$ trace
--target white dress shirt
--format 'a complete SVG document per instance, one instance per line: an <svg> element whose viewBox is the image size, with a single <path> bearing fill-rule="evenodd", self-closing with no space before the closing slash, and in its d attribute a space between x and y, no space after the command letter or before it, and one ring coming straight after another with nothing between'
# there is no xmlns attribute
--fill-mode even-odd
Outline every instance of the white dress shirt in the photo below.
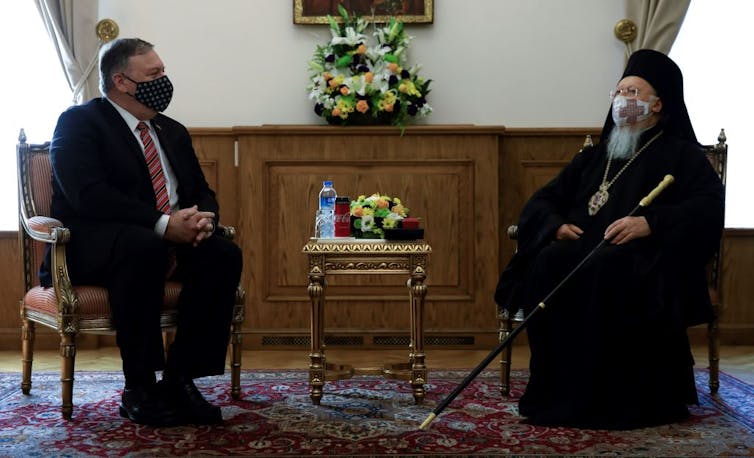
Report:
<svg viewBox="0 0 754 458"><path fill-rule="evenodd" d="M171 212L178 210L177 179L161 146L157 135L151 122L147 121L146 122L150 134L156 147L163 170L166 182L166 188L169 198ZM140 147L144 152L144 146L142 142L139 129L137 127L141 121L122 107L112 101L107 99L122 117L138 141ZM169 215L163 214L155 225L154 231L163 237L167 229L169 219Z"/></svg>

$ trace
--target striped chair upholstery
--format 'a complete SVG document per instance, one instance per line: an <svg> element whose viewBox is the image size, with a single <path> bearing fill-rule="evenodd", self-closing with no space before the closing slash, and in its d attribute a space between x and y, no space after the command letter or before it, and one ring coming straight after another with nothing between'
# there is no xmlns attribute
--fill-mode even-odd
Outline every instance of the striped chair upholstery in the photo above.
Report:
<svg viewBox="0 0 754 458"><path fill-rule="evenodd" d="M49 217L52 195L52 173L49 155L49 142L38 145L28 144L22 128L17 147L20 224L25 293L20 305L22 325L22 393L30 394L35 330L35 322L54 329L60 334L62 402L63 418L70 419L73 411L73 377L76 349L76 337L78 333L113 334L107 290L103 287L87 285L72 285L68 276L65 251L65 245L70 237L70 232L60 221ZM240 285L237 290L231 333L231 394L236 399L240 396L241 326L244 319L245 294ZM175 327L177 320L177 303L182 286L180 282L167 281L161 320L162 328L168 331ZM53 287L43 287L38 284L37 275L48 245L51 249L51 269L53 273ZM222 227L224 234L231 239L235 234L234 227ZM170 334L165 333L167 345Z"/></svg>

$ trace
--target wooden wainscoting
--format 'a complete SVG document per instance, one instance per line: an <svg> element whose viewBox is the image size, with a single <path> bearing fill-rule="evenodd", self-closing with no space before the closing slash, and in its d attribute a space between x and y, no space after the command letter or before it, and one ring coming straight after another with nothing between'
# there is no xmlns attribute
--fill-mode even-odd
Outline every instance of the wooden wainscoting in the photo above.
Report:
<svg viewBox="0 0 754 458"><path fill-rule="evenodd" d="M506 227L515 222L526 199L565 165L582 146L587 133L597 138L599 129L510 129L461 125L461 126L410 126L402 137L397 129L384 127L342 128L323 126L275 126L191 129L194 145L208 181L214 186L221 206L221 222L239 227L238 242L244 250L243 284L248 293L245 348L308 348L310 306L306 288L308 268L301 248L313 231L313 216L322 179L333 179L340 196L380 192L398 196L425 225L425 238L432 246L427 282L429 289L425 315L427 346L450 348L491 348L497 342L495 308L491 298L499 273L514 251L514 244L506 237ZM329 347L408 347L409 313L405 277L342 276L328 280L327 330ZM722 343L754 345L754 310L749 303L754 295L754 282L746 280L754 269L754 230L727 229L724 234ZM17 233L2 232L0 242L0 349L20 349L19 300L23 294ZM37 349L57 349L58 336L38 325ZM112 336L81 336L81 349L113 344ZM692 340L703 342L705 329L701 327L691 329Z"/></svg>
<svg viewBox="0 0 754 458"><path fill-rule="evenodd" d="M231 128L196 128L190 130L192 137L193 145L203 171L208 182L216 194L220 208L220 222L226 225L237 226L238 222L239 193L237 175L237 169L235 165L235 154L236 138Z"/></svg>
<svg viewBox="0 0 754 458"><path fill-rule="evenodd" d="M289 335L288 341L278 338L273 343L305 344L309 331L308 264L300 249L313 233L313 217L323 179L332 179L338 194L352 197L377 192L400 197L413 215L422 218L426 238L433 250L429 260L427 305L424 312L427 335L470 336L472 345L479 338L492 342L495 337L495 309L491 296L499 271L497 224L499 217L499 163L503 127L445 126L409 127L402 136L398 129L389 127L267 126L236 129L239 145L240 232L245 261L244 283L247 287L247 325L252 345L270 342L266 337ZM410 323L406 277L367 275L328 278L325 327L338 337L330 345L377 345L381 342L401 344L400 334L408 335Z"/></svg>
<svg viewBox="0 0 754 458"><path fill-rule="evenodd" d="M515 249L515 243L507 238L507 226L515 224L525 202L534 192L558 174L561 169L576 155L583 146L588 134L592 137L596 144L601 128L566 128L560 129L528 128L510 129L506 129L501 160L500 191L501 212L500 217L500 257L503 261L503 267L511 257Z"/></svg>

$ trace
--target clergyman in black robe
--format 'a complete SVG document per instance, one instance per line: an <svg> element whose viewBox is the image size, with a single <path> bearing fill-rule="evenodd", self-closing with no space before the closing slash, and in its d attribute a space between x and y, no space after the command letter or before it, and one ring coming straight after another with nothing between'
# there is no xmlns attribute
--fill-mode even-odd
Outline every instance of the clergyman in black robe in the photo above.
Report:
<svg viewBox="0 0 754 458"><path fill-rule="evenodd" d="M644 49L632 54L612 96L613 100L599 143L580 152L553 180L535 193L527 202L518 221L518 249L501 276L495 295L496 303L514 312L522 306L527 314L554 289L603 238L607 241L555 294L529 322L527 332L531 352L529 381L519 403L519 411L528 423L596 428L621 429L676 422L689 416L687 405L698 403L692 368L694 364L686 327L710 321L712 314L704 267L719 244L723 224L724 198L723 185L698 144L685 106L681 71L673 61L660 52ZM641 199L654 189L668 173L675 180L648 206L628 218Z"/></svg>

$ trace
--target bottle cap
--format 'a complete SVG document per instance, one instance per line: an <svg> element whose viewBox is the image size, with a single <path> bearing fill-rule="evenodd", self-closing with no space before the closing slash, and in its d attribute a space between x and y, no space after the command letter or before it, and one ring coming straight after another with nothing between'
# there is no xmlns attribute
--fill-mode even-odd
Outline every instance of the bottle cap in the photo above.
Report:
<svg viewBox="0 0 754 458"><path fill-rule="evenodd" d="M323 185L327 187L331 187L333 183L331 180L325 180L327 181L323 181Z"/></svg>
<svg viewBox="0 0 754 458"><path fill-rule="evenodd" d="M336 197L336 203L350 203L350 197L346 196L340 196Z"/></svg>

